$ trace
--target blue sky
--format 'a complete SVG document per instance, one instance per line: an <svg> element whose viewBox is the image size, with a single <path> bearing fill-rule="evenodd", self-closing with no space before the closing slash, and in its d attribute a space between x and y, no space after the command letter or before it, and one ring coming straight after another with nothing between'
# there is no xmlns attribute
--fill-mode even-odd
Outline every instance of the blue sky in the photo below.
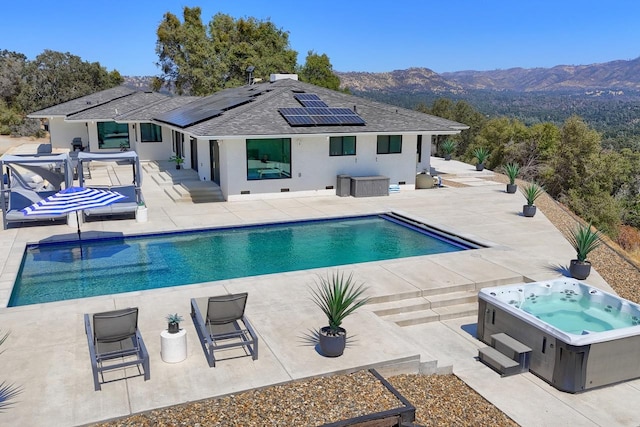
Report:
<svg viewBox="0 0 640 427"><path fill-rule="evenodd" d="M298 63L303 64L308 50L328 54L335 71L359 71L378 72L415 67L426 67L438 72L493 69L547 67L558 65L583 65L621 59L626 60L640 57L640 3L636 0L531 0L527 1L509 0L399 0L395 1L381 0L269 1L239 0L188 2L169 0L46 0L31 0L27 2L9 1L1 5L0 48L23 53L31 60L46 49L72 53L89 62L97 61L109 70L117 69L123 75L158 75L155 32L165 12L170 12L181 18L183 6L200 6L205 25L219 11L235 18L248 17L272 21L277 27L289 32L290 46L299 53Z"/></svg>

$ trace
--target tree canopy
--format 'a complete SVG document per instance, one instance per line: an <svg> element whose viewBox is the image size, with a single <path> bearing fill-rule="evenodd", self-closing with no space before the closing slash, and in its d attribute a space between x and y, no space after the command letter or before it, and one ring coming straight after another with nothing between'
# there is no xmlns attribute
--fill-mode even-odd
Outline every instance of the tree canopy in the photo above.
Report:
<svg viewBox="0 0 640 427"><path fill-rule="evenodd" d="M201 9L197 7L183 9L183 23L173 13L167 12L158 27L156 50L159 57L158 65L162 73L155 81L154 86L156 90L165 85L179 94L207 95L224 88L239 86L248 82L248 67L253 67L252 78L267 80L272 73L292 73L296 67L297 52L289 47L289 33L278 28L272 22L248 18L235 19L227 14L217 13L206 27L201 20Z"/></svg>
<svg viewBox="0 0 640 427"><path fill-rule="evenodd" d="M116 70L109 72L97 62L90 63L72 54L46 50L31 61L27 60L26 56L20 53L3 50L0 54L0 133L26 135L36 133L39 128L36 121L25 121L24 116L28 113L121 84L124 80Z"/></svg>
<svg viewBox="0 0 640 427"><path fill-rule="evenodd" d="M326 54L319 55L313 51L308 51L305 63L298 72L300 80L312 84L328 88L334 90L340 90L340 78L333 72L333 68L329 58Z"/></svg>

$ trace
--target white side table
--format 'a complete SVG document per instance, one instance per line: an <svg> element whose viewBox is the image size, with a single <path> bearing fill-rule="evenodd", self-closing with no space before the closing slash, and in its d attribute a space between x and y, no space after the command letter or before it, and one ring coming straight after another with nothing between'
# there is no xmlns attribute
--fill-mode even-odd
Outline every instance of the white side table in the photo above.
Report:
<svg viewBox="0 0 640 427"><path fill-rule="evenodd" d="M177 363L186 359L187 355L187 343L186 330L182 329L176 333L170 333L166 330L161 331L161 357L164 362L173 363Z"/></svg>

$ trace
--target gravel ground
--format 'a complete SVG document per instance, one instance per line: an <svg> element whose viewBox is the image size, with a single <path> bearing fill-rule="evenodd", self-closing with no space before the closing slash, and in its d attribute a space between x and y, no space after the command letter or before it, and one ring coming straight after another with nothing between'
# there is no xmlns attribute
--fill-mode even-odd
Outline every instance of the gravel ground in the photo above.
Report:
<svg viewBox="0 0 640 427"><path fill-rule="evenodd" d="M126 426L295 426L310 426L339 421L369 413L398 407L402 404L390 393L368 372L363 371L352 374L318 378L250 391L244 393L156 410L96 425L105 427ZM426 426L454 425L459 426L517 426L517 424L454 375L403 375L388 378L389 382L416 407L416 424ZM593 266L620 296L640 303L640 271L613 242L608 241L589 256ZM545 194L535 204L564 236L569 229L575 226L577 218ZM506 183L508 179L500 174L488 179ZM465 185L445 180L444 185L454 187Z"/></svg>

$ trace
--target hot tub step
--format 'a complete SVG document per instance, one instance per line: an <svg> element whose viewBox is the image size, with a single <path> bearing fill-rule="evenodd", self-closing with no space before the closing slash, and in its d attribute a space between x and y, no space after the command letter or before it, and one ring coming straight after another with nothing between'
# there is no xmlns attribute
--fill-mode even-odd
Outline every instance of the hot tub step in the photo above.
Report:
<svg viewBox="0 0 640 427"><path fill-rule="evenodd" d="M529 371L530 357L532 349L508 335L504 333L499 333L491 335L492 346L498 351L517 362L520 366L522 372Z"/></svg>
<svg viewBox="0 0 640 427"><path fill-rule="evenodd" d="M503 376L506 376L521 373L520 364L492 347L484 347L479 349L479 360L499 373Z"/></svg>

